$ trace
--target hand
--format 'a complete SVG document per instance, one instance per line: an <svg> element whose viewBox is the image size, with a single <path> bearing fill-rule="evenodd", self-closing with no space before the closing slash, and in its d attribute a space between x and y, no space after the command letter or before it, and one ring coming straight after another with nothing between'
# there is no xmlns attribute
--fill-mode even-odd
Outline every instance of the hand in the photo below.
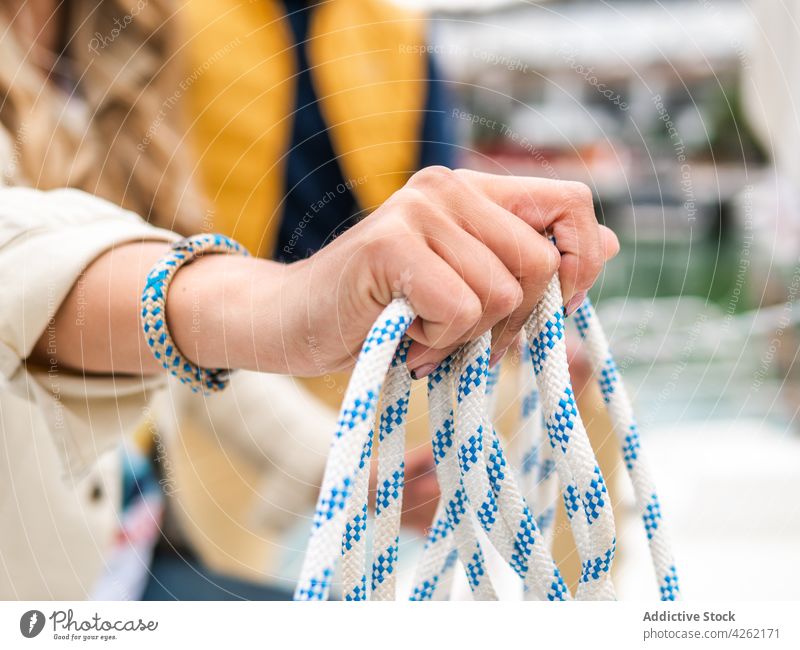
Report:
<svg viewBox="0 0 800 650"><path fill-rule="evenodd" d="M495 359L508 348L544 291L551 276L559 270L567 310L576 308L596 279L606 261L617 253L619 245L613 233L596 222L590 188L580 183L528 177L498 176L471 171L431 167L416 173L407 184L370 215L310 259L287 266L280 303L283 341L282 364L290 374L322 374L351 367L370 326L395 295L406 296L418 315L408 333L414 341L407 360L416 377L427 375L441 359L465 342L491 329ZM557 248L544 234L554 234Z"/></svg>

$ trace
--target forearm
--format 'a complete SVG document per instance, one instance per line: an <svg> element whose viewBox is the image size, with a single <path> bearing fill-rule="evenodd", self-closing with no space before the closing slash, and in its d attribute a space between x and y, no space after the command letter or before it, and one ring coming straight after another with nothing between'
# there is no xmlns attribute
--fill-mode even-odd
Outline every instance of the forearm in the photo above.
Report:
<svg viewBox="0 0 800 650"><path fill-rule="evenodd" d="M182 267L176 274L169 288L167 300L167 326L180 353L193 363L207 367L249 368L276 371L281 369L280 347L273 344L280 339L272 328L278 326L277 308L284 267L278 263L232 255L208 254ZM163 371L146 343L140 321L141 297L148 271L170 248L167 243L145 242L119 246L102 255L90 265L61 304L53 322L38 342L31 358L34 362L54 360L63 367L90 373L154 374Z"/></svg>

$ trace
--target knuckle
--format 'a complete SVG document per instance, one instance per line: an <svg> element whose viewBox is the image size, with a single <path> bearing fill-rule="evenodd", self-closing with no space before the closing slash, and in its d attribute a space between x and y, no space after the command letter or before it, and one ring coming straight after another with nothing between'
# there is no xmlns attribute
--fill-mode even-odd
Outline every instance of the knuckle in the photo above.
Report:
<svg viewBox="0 0 800 650"><path fill-rule="evenodd" d="M437 165L433 165L422 169L416 172L411 178L408 183L408 187L437 187L444 183L451 182L455 177L453 171L445 166Z"/></svg>
<svg viewBox="0 0 800 650"><path fill-rule="evenodd" d="M591 188L584 183L576 181L561 181L561 189L563 200L566 204L572 207L580 207L584 208L593 206L593 194Z"/></svg>
<svg viewBox="0 0 800 650"><path fill-rule="evenodd" d="M483 309L479 299L471 291L464 294L458 304L456 313L453 319L455 324L459 330L463 331L468 329L475 325L480 319L482 315Z"/></svg>
<svg viewBox="0 0 800 650"><path fill-rule="evenodd" d="M426 224L437 217L439 213L425 192L420 189L413 187L406 187L393 194L393 200L398 208L397 219L405 224L406 227L414 227L414 224Z"/></svg>
<svg viewBox="0 0 800 650"><path fill-rule="evenodd" d="M416 187L407 186L395 192L392 197L392 201L405 209L417 210L430 204L424 192Z"/></svg>
<svg viewBox="0 0 800 650"><path fill-rule="evenodd" d="M541 260L541 264L543 272L548 278L558 272L561 261L561 255L557 248L548 242L547 241Z"/></svg>
<svg viewBox="0 0 800 650"><path fill-rule="evenodd" d="M521 302L523 298L523 293L519 284L515 282L504 282L493 287L490 295L489 304L491 311L501 314L504 316L512 313Z"/></svg>
<svg viewBox="0 0 800 650"><path fill-rule="evenodd" d="M560 265L560 254L556 248L548 242L542 241L537 253L523 256L520 263L521 279L540 279L549 278L557 272Z"/></svg>
<svg viewBox="0 0 800 650"><path fill-rule="evenodd" d="M388 259L394 254L397 238L389 231L382 233L376 233L365 241L363 249L369 259L378 260Z"/></svg>

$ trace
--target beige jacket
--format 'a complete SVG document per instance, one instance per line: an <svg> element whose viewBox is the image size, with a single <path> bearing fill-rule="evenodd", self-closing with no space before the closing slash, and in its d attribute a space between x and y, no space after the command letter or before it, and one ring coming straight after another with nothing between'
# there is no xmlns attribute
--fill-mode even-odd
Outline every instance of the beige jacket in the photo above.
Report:
<svg viewBox="0 0 800 650"><path fill-rule="evenodd" d="M180 474L171 477L171 510L193 546L211 545L252 576L268 573L270 558L268 538L277 543L277 535L292 519L306 515L322 470L334 417L286 378L238 372L226 392L209 398L196 397L176 384L164 390L164 378L88 377L67 373L56 367L33 368L24 362L79 275L98 255L117 244L148 239L173 240L175 234L149 226L135 215L78 190L35 191L26 188L0 188L0 599L86 599L104 569L118 521L120 497L120 441L141 427L145 414L157 421L167 457L182 458ZM206 478L199 484L192 477L208 449L186 449L175 422L186 419L206 435L194 436L202 447L228 453L232 472L251 481L254 499L227 507L220 487L220 500L214 500L215 481ZM221 548L213 527L215 518L250 527L259 550ZM211 515L186 517L187 505L199 489L202 503L214 502L216 509Z"/></svg>

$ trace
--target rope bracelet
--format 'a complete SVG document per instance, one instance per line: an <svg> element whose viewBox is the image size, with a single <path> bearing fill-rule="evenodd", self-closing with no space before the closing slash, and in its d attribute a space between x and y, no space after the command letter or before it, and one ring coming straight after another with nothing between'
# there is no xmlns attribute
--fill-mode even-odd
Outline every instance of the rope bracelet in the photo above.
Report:
<svg viewBox="0 0 800 650"><path fill-rule="evenodd" d="M170 251L153 266L148 274L141 299L141 315L143 331L150 350L165 370L190 387L192 391L207 394L222 390L228 384L230 371L226 369L212 369L200 367L190 362L180 353L169 332L166 322L166 300L170 283L180 268L207 253L237 254L247 256L248 252L241 244L220 234L201 234L185 238L173 244Z"/></svg>

